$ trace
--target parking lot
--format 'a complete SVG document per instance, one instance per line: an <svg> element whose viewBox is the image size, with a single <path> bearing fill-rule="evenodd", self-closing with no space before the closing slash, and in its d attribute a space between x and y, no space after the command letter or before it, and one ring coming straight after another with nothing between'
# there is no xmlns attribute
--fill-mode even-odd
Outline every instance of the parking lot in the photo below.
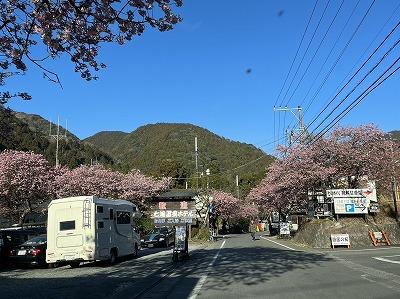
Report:
<svg viewBox="0 0 400 299"><path fill-rule="evenodd" d="M171 264L172 248L151 248L141 250L136 259L129 257L121 259L117 264L110 266L103 262L95 262L82 264L79 268L72 268L68 265L58 267L54 269L40 268L10 268L0 270L0 287L5 298L73 298L82 297L84 291L85 298L99 298L108 297L115 294L124 289L127 285L133 281L138 285L150 275L161 272Z"/></svg>

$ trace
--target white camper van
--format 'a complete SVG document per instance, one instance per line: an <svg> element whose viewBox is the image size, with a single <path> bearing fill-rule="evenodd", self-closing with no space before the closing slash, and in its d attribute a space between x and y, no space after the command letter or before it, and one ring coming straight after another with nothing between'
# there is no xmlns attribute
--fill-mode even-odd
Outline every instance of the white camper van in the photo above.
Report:
<svg viewBox="0 0 400 299"><path fill-rule="evenodd" d="M113 264L119 256L132 255L136 256L140 245L140 236L134 231L135 218L141 217L136 205L128 201L122 200L103 199L92 196L79 196L53 200L48 207L47 242L46 262L51 265L55 265L60 262L67 262L73 267L78 267L80 263L84 261L108 260Z"/></svg>

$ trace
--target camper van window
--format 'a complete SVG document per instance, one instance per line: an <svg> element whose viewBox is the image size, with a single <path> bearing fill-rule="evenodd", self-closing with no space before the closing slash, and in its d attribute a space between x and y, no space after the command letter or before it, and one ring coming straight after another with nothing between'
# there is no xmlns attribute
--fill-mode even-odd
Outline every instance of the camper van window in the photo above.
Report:
<svg viewBox="0 0 400 299"><path fill-rule="evenodd" d="M98 221L98 228L100 229L104 228L104 222L102 221Z"/></svg>
<svg viewBox="0 0 400 299"><path fill-rule="evenodd" d="M109 219L112 220L114 219L114 213L113 209L109 209Z"/></svg>
<svg viewBox="0 0 400 299"><path fill-rule="evenodd" d="M70 230L74 230L75 228L75 221L62 221L64 222L60 222L60 231Z"/></svg>
<svg viewBox="0 0 400 299"><path fill-rule="evenodd" d="M130 224L130 220L131 216L130 212L122 211L117 211L117 224Z"/></svg>
<svg viewBox="0 0 400 299"><path fill-rule="evenodd" d="M97 213L103 213L103 206L97 206Z"/></svg>

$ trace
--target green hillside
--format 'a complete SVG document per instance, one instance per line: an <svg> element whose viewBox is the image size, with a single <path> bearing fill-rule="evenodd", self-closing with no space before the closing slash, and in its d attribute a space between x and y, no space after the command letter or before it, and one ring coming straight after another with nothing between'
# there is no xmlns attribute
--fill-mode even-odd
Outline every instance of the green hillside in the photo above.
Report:
<svg viewBox="0 0 400 299"><path fill-rule="evenodd" d="M55 159L56 147L55 140L49 137L49 122L38 115L32 115L13 111L0 106L0 151L7 149L30 151L37 153L43 154L50 163L55 164ZM114 161L109 155L88 144L81 141L73 134L67 132L67 138L60 141L59 146L59 160L61 165L65 165L72 168L84 164L89 164L96 161L106 165L113 165ZM53 127L52 134L55 134L56 125L52 124ZM64 134L64 128L60 133Z"/></svg>
<svg viewBox="0 0 400 299"><path fill-rule="evenodd" d="M252 145L229 140L219 136L203 128L189 124L170 124L160 123L143 126L129 134L121 132L102 132L86 139L86 141L102 149L127 168L137 168L148 174L157 175L166 175L178 178L193 177L188 181L189 187L194 187L195 165L194 138L198 137L199 167L199 172L204 174L207 168L211 169L210 183L213 188L221 187L225 189L234 189L235 174L239 176L244 193L264 176L266 168L274 159ZM258 158L263 157L257 161L239 169L231 170ZM206 177L200 177L200 184L206 184ZM186 182L182 179L177 181L177 185L181 186Z"/></svg>
<svg viewBox="0 0 400 299"><path fill-rule="evenodd" d="M92 136L85 140L85 141L89 141L89 142L105 152L110 153L114 152L114 147L118 145L121 140L130 134L125 132L119 131L103 131L105 132L100 132Z"/></svg>

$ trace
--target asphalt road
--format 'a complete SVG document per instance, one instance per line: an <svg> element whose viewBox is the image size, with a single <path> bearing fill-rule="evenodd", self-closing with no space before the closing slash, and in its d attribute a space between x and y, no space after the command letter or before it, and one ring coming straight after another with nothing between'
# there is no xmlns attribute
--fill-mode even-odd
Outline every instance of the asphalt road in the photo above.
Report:
<svg viewBox="0 0 400 299"><path fill-rule="evenodd" d="M206 246L193 249L190 260L172 264L170 251L144 250L139 258L123 261L116 265L109 267L99 264L89 264L77 269L71 269L67 266L56 269L34 269L10 270L0 272L0 298L164 298L320 298L400 298L400 248L392 247L362 250L343 249L320 251L295 247L289 242L266 237L252 242L249 235L233 235Z"/></svg>

